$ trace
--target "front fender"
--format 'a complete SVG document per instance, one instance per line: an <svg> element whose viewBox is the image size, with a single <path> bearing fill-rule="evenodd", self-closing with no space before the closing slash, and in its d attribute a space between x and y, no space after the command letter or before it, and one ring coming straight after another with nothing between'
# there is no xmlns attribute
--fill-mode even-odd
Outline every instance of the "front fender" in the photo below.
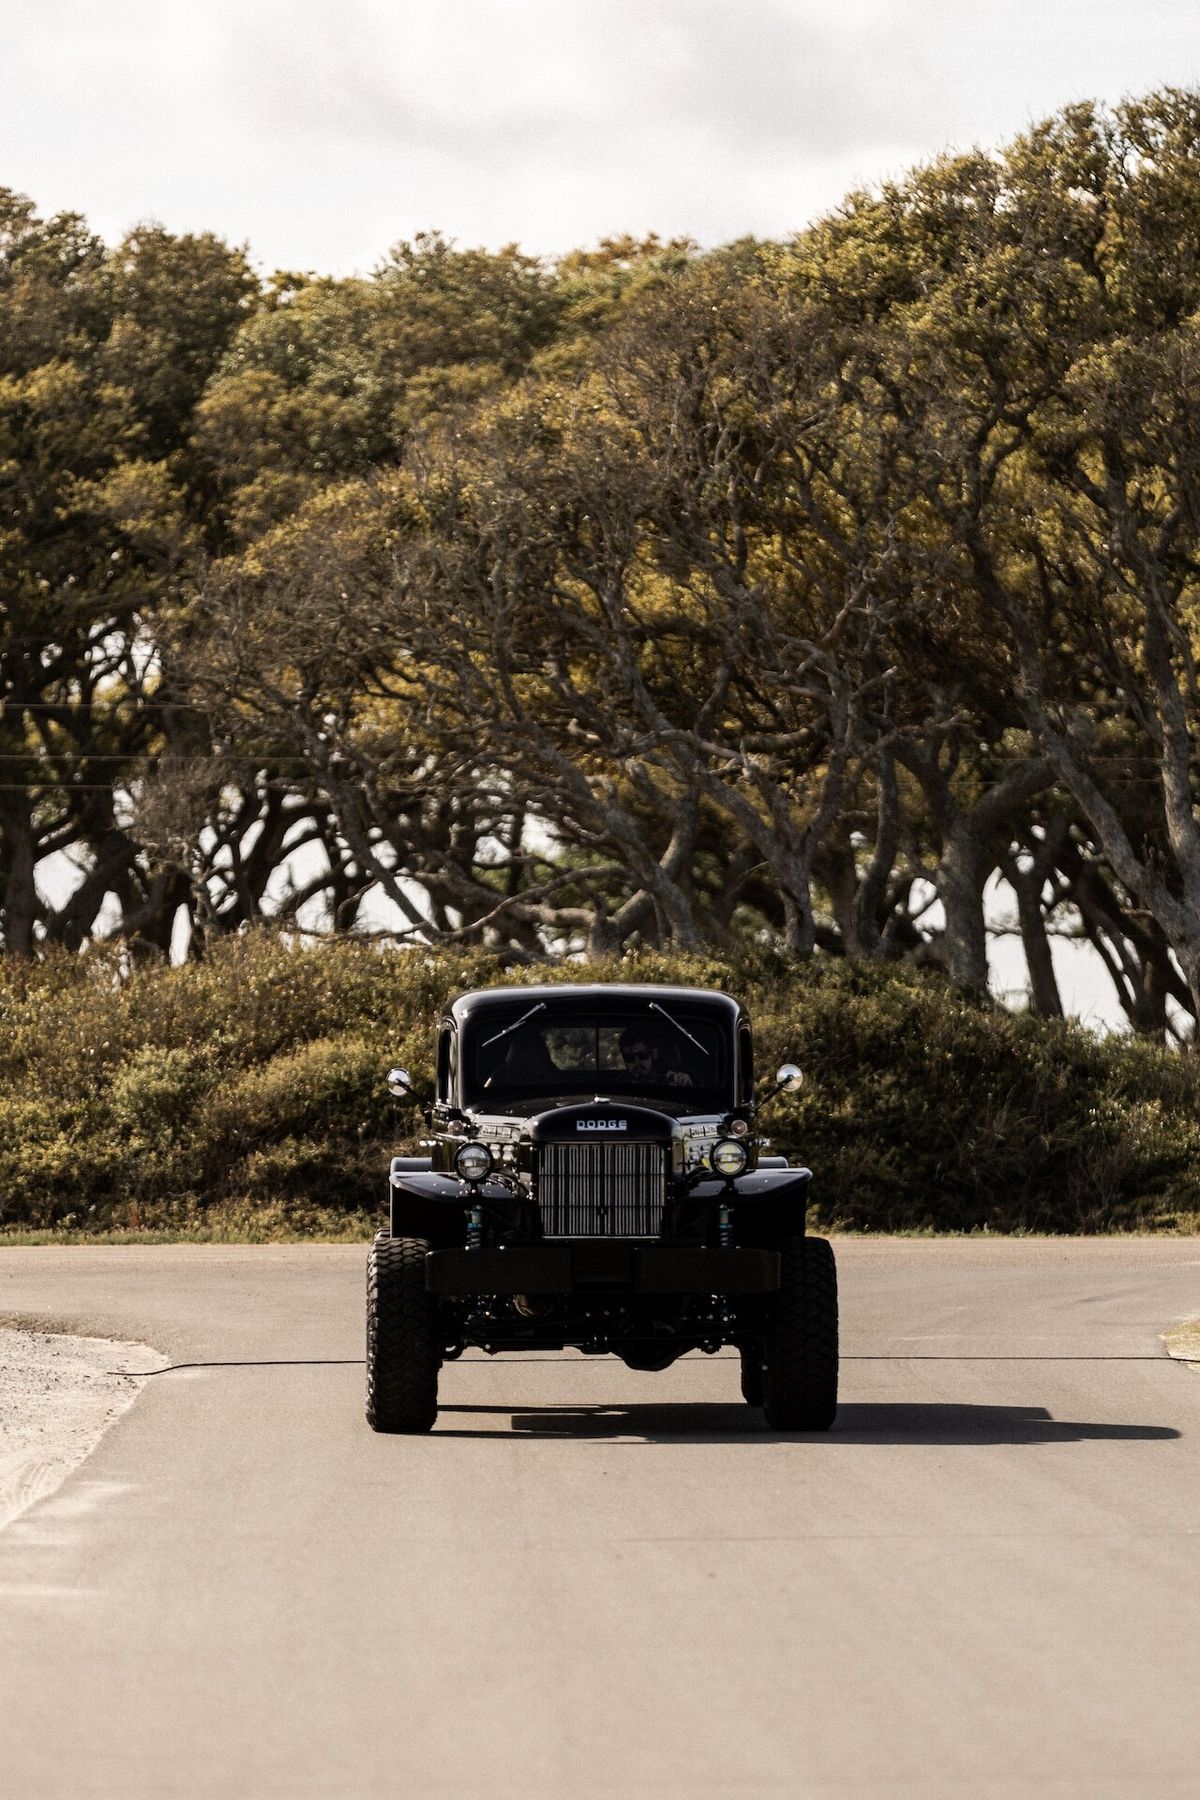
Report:
<svg viewBox="0 0 1200 1800"><path fill-rule="evenodd" d="M471 1197L466 1185L456 1175L431 1170L428 1159L394 1157L390 1169L390 1231L393 1236L423 1237L435 1244L462 1242L463 1212ZM498 1183L485 1182L473 1192L483 1203L512 1206L512 1190Z"/></svg>
<svg viewBox="0 0 1200 1800"><path fill-rule="evenodd" d="M773 1202L806 1204L808 1188L812 1178L812 1171L806 1168L760 1168L736 1178L730 1184L720 1178L704 1178L691 1189L692 1194L704 1200L718 1200L732 1187L732 1197L736 1204L746 1203L757 1204Z"/></svg>
<svg viewBox="0 0 1200 1800"><path fill-rule="evenodd" d="M718 1179L704 1179L691 1190L692 1196L714 1205L727 1198L734 1206L737 1218L735 1229L737 1241L744 1244L776 1246L786 1237L804 1235L811 1173L807 1168L760 1168L729 1183Z"/></svg>

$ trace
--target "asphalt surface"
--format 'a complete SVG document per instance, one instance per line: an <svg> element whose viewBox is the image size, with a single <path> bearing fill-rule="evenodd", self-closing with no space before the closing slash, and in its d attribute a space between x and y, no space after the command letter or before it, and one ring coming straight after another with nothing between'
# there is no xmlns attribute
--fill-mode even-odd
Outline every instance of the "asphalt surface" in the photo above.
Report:
<svg viewBox="0 0 1200 1800"><path fill-rule="evenodd" d="M376 1438L362 1422L362 1249L341 1247L12 1250L0 1252L0 1315L152 1344L169 1364L64 1486L0 1532L0 1792L4 1800L493 1797L639 1796L702 1800L771 1796L989 1800L1200 1796L1200 1372L1166 1358L1159 1334L1200 1309L1200 1240L842 1241L843 1408L827 1437L774 1437L739 1400L735 1359L691 1357L663 1375L633 1374L609 1358L471 1359L446 1368L438 1428L426 1439Z"/></svg>

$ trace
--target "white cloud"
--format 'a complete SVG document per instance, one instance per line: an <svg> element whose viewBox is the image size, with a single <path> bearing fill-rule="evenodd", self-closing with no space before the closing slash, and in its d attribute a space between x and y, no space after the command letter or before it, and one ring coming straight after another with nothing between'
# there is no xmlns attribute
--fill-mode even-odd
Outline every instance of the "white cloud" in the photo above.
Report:
<svg viewBox="0 0 1200 1800"><path fill-rule="evenodd" d="M998 141L1069 99L1200 80L1200 17L1192 0L991 0L745 0L736 8L721 0L104 0L0 0L0 181L30 192L42 207L79 207L109 236L150 215L177 229L213 228L252 246L264 262L338 270L371 265L392 240L435 225L462 240L557 251L614 230L684 232L711 243L749 231L782 234L838 201L845 189L952 145Z"/></svg>
<svg viewBox="0 0 1200 1800"><path fill-rule="evenodd" d="M290 0L258 7L248 22L226 38L224 64L214 82L229 114L255 134L434 149L456 157L486 155L504 164L547 149L581 159L603 157L611 142L665 143L676 133L736 150L783 145L824 155L893 136L905 109L899 92L873 93L868 69L847 61L848 21L834 29L811 8L776 0L748 0L736 13L720 0L581 0L516 0L501 7L476 0L388 9L361 0L332 14L322 0Z"/></svg>

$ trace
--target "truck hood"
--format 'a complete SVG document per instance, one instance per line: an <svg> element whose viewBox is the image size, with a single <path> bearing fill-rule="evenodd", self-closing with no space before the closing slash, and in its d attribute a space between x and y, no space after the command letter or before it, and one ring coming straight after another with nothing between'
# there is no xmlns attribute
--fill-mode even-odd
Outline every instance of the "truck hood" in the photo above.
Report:
<svg viewBox="0 0 1200 1800"><path fill-rule="evenodd" d="M576 1103L544 1111L531 1120L531 1138L534 1143L569 1142L633 1141L670 1143L678 1133L678 1122L669 1113L656 1109L609 1100Z"/></svg>

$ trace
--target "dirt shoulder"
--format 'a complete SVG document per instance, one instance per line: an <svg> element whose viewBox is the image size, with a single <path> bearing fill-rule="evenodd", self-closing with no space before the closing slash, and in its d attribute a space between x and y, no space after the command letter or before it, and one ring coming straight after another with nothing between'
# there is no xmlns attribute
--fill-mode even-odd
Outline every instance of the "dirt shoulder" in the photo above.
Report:
<svg viewBox="0 0 1200 1800"><path fill-rule="evenodd" d="M0 1528L56 1489L136 1399L148 1371L161 1366L163 1357L143 1344L0 1327Z"/></svg>
<svg viewBox="0 0 1200 1800"><path fill-rule="evenodd" d="M1200 1366L1200 1318L1178 1322L1162 1335L1169 1356Z"/></svg>

